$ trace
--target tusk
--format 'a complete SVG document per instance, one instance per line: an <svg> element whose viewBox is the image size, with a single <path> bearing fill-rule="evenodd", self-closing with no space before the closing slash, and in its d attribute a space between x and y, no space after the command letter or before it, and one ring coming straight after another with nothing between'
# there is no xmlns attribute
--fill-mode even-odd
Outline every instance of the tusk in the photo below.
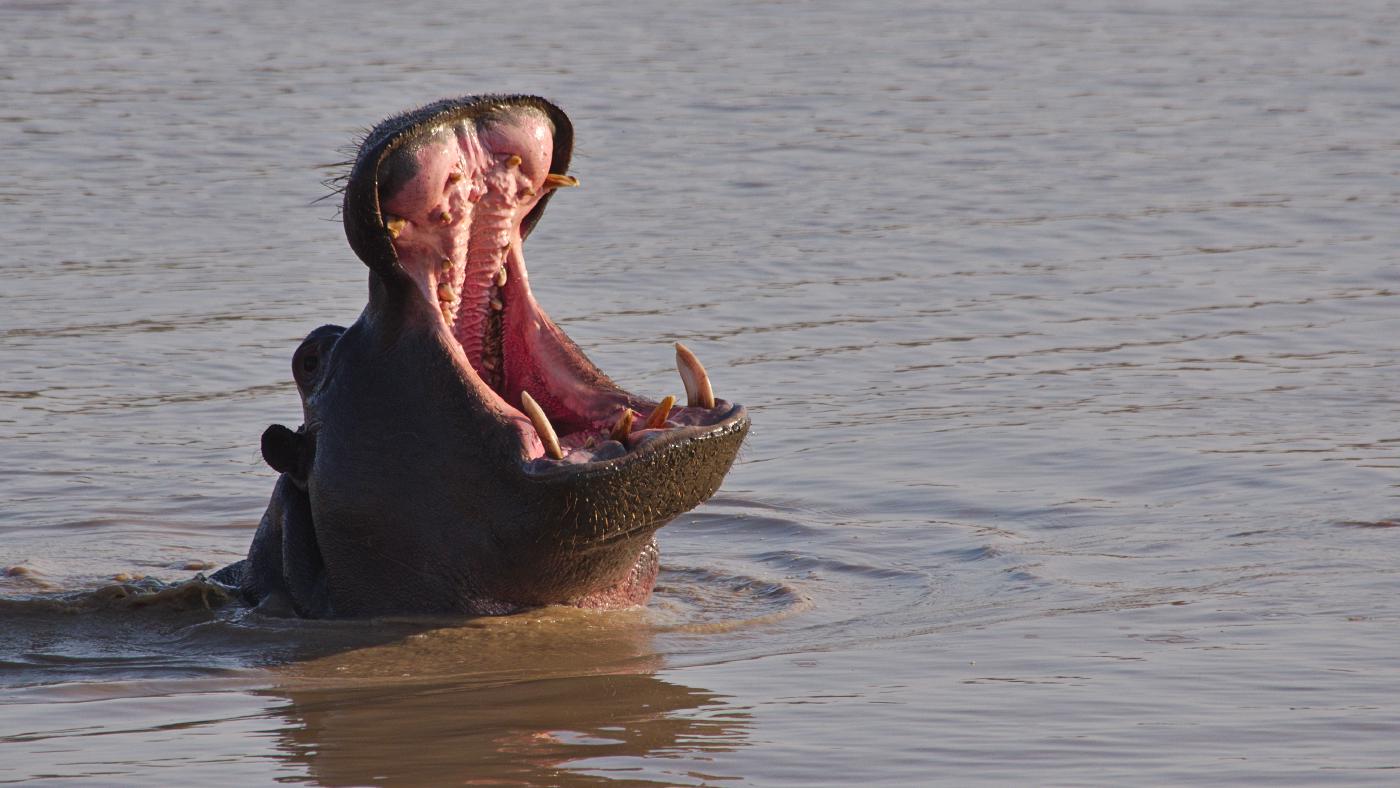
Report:
<svg viewBox="0 0 1400 788"><path fill-rule="evenodd" d="M556 188L575 187L579 186L579 180L573 176L555 173L549 173L545 179L543 184L545 188Z"/></svg>
<svg viewBox="0 0 1400 788"><path fill-rule="evenodd" d="M708 376L697 357L681 343L675 343L677 367L686 391L689 407L715 408L715 400Z"/></svg>
<svg viewBox="0 0 1400 788"><path fill-rule="evenodd" d="M560 447L556 433L543 411L535 400L525 391L521 391L521 397L522 409L530 419L543 444L547 455L556 460L563 459L564 455Z"/></svg>
<svg viewBox="0 0 1400 788"><path fill-rule="evenodd" d="M663 427L675 402L675 396L668 395L661 402L651 413L643 426L644 429L651 429Z"/></svg>
<svg viewBox="0 0 1400 788"><path fill-rule="evenodd" d="M401 217L390 215L386 215L385 226L392 240L397 239L406 225L408 221Z"/></svg>
<svg viewBox="0 0 1400 788"><path fill-rule="evenodd" d="M610 439L625 443L627 438L630 434L632 425L635 418L636 414L631 408L624 408L611 431L610 435Z"/></svg>

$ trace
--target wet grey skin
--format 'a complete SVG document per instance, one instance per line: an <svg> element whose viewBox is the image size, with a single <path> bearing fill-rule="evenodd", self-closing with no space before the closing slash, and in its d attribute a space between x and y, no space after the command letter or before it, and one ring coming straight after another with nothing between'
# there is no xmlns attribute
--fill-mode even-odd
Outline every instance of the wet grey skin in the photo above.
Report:
<svg viewBox="0 0 1400 788"><path fill-rule="evenodd" d="M263 456L281 474L246 558L212 577L264 610L310 617L504 613L551 604L606 608L643 604L651 593L660 563L654 534L663 525L709 498L720 487L750 426L743 406L712 398L703 370L686 375L685 350L677 350L689 404L673 407L626 392L600 372L537 305L529 288L522 247L555 190L578 183L567 175L573 134L569 119L554 104L531 96L478 96L446 100L388 119L370 132L359 150L344 192L343 219L350 246L370 270L368 304L351 327L322 326L309 334L293 356L293 374L302 399L304 424L296 430L274 424L262 435ZM526 395L539 405L531 416Z"/></svg>

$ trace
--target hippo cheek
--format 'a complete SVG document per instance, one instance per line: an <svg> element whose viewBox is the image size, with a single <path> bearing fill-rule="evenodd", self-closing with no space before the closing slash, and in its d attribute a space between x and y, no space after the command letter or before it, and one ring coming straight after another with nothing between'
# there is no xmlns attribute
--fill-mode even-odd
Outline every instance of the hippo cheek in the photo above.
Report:
<svg viewBox="0 0 1400 788"><path fill-rule="evenodd" d="M357 322L334 337L333 351L319 359L302 390L314 446L304 484L329 607L336 616L426 612L497 612L553 603L606 607L645 602L658 570L654 531L716 492L750 425L744 407L715 398L703 365L682 345L675 350L686 402L643 398L618 387L589 360L534 300L522 246L554 191L578 184L567 172L573 134L566 116L550 103L531 97L471 97L441 102L387 121L369 133L347 182L343 215L351 246L371 270L369 303Z"/></svg>

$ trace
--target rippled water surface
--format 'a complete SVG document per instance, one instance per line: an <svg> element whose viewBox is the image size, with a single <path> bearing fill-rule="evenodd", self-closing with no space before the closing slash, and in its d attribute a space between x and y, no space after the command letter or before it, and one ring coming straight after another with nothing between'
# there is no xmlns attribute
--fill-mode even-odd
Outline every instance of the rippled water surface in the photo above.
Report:
<svg viewBox="0 0 1400 788"><path fill-rule="evenodd" d="M1394 783L1400 766L1400 434L1395 427L1400 388L1400 12L1392 2L1018 2L958 9L915 3L516 4L483 12L441 3L74 2L14 0L0 5L0 570L0 781L217 783L850 784ZM540 92L570 112L579 138L573 169L585 186L556 198L526 249L537 297L600 366L633 391L679 392L668 343L682 339L705 360L720 396L748 404L755 429L721 493L661 532L664 572L649 608L605 614L556 609L477 621L288 622L222 604L213 588L166 586L243 554L275 479L256 451L262 428L299 419L289 354L311 327L352 321L365 301L365 270L346 247L333 200L318 201L358 132L388 114L441 96L490 91Z"/></svg>

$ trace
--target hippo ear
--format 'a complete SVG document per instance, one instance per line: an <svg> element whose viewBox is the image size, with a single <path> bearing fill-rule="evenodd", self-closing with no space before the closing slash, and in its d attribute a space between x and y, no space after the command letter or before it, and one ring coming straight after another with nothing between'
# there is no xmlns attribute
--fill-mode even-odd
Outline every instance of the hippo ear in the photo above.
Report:
<svg viewBox="0 0 1400 788"><path fill-rule="evenodd" d="M294 432L283 425L273 424L265 430L261 438L261 451L264 459L274 470L292 475L294 479L301 475L299 481L304 483L304 476L300 473L303 467L303 456L305 452L304 432Z"/></svg>

